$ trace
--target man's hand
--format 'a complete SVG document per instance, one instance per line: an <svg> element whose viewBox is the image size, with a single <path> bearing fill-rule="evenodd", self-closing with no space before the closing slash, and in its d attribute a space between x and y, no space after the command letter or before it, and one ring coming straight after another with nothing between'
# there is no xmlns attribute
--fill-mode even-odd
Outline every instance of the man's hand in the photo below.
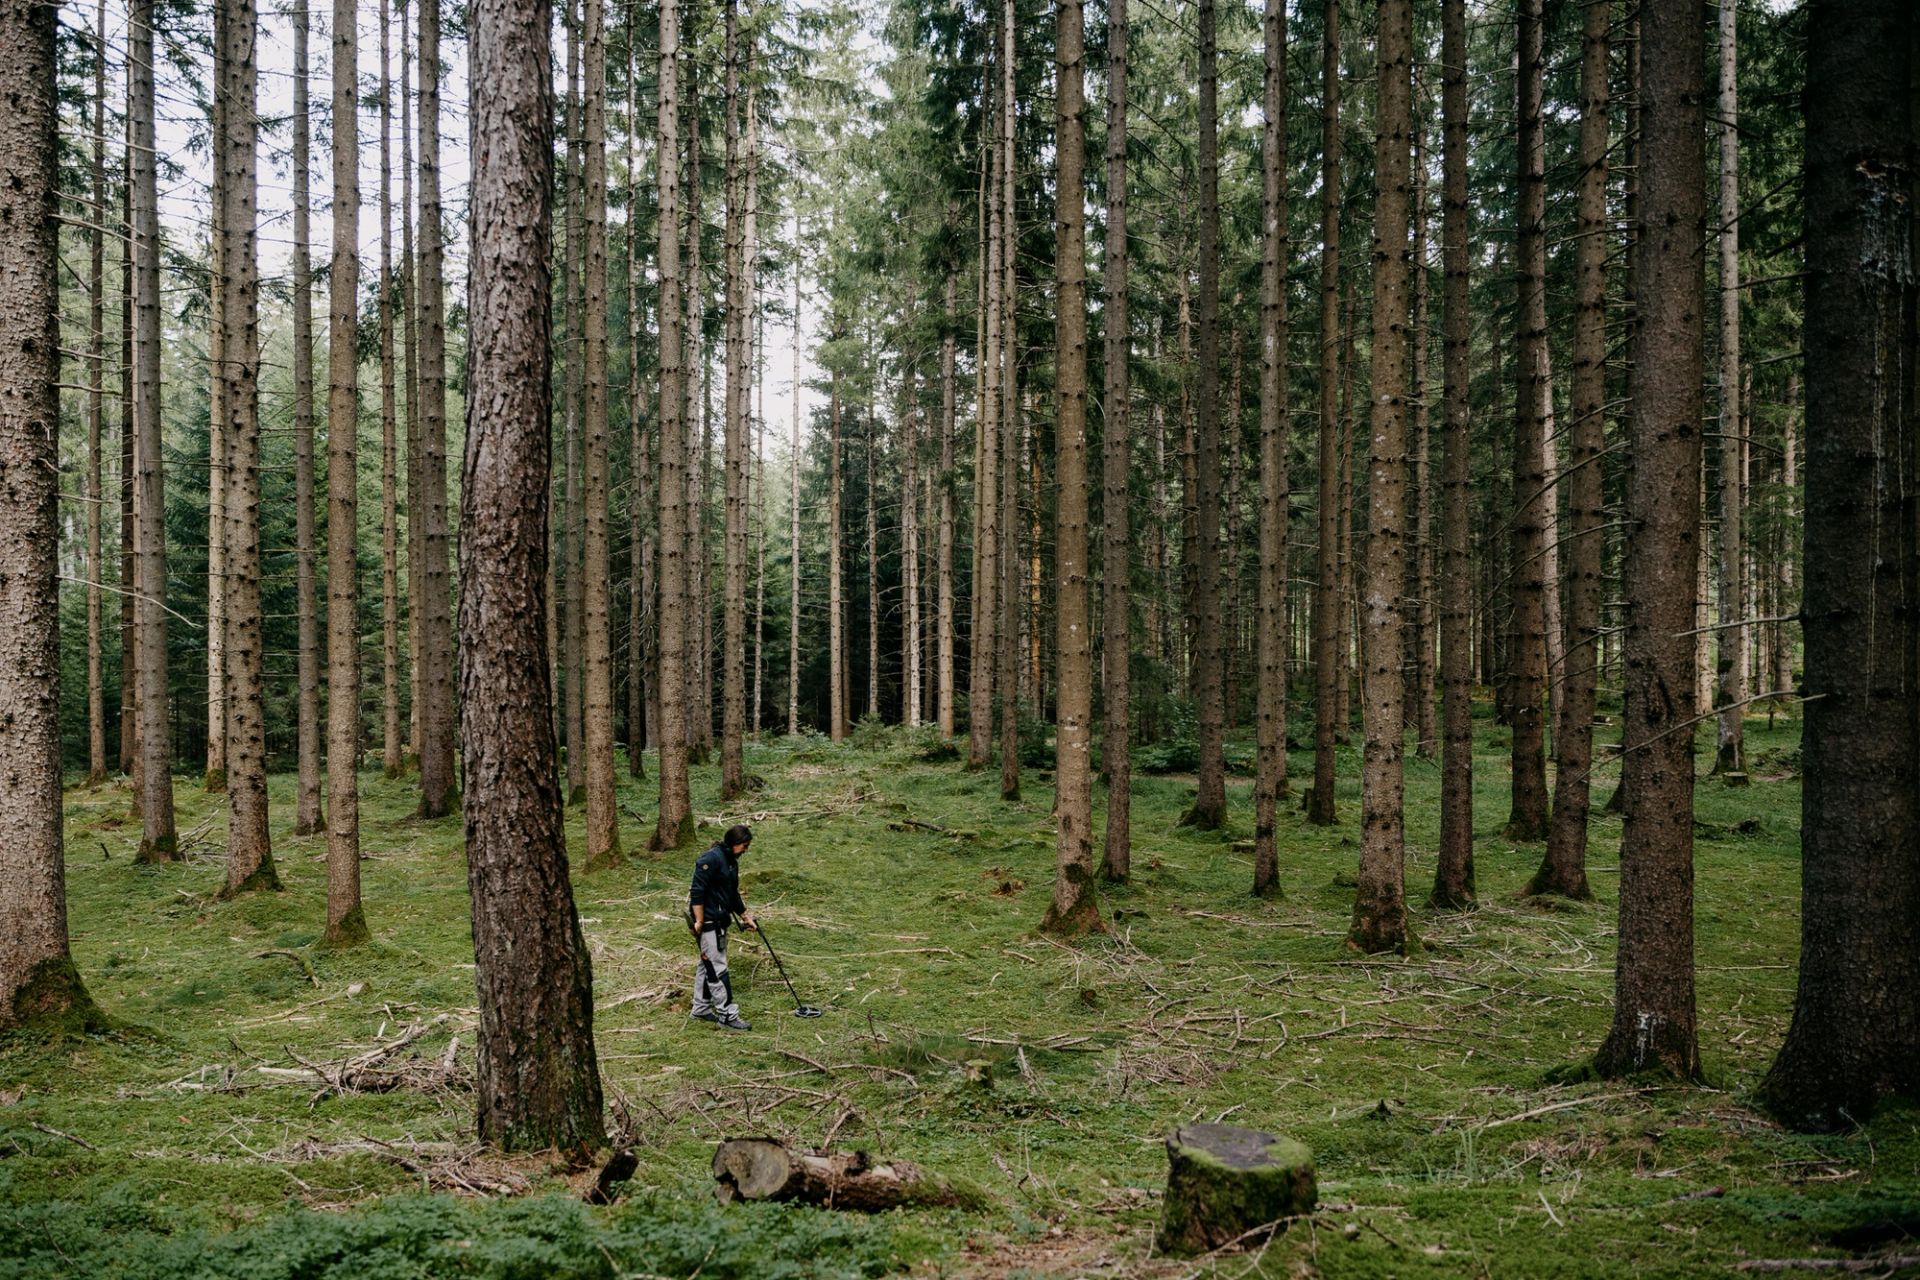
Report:
<svg viewBox="0 0 1920 1280"><path fill-rule="evenodd" d="M741 925L749 930L757 930L757 922L755 916L750 912L743 912L740 918Z"/></svg>

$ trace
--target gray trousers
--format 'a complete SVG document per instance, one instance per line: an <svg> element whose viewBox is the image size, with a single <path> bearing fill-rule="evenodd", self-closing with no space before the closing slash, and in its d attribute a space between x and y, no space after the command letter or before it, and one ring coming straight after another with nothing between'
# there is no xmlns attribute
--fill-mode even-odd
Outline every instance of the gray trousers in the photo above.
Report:
<svg viewBox="0 0 1920 1280"><path fill-rule="evenodd" d="M733 998L726 954L728 936L723 928L702 931L698 937L699 957L696 967L692 1013L698 1015L711 1013L723 1019L738 1016L738 1007Z"/></svg>

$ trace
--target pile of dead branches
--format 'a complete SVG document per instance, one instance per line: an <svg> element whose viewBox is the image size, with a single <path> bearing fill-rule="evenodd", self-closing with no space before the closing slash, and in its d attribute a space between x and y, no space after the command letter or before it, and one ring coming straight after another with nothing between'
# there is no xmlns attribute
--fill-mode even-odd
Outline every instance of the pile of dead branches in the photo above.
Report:
<svg viewBox="0 0 1920 1280"><path fill-rule="evenodd" d="M289 1058L300 1065L298 1069L319 1078L321 1087L308 1102L311 1107L331 1096L352 1093L384 1093L406 1090L428 1093L472 1088L472 1075L458 1064L460 1037L455 1033L437 1054L426 1056L415 1054L399 1057L400 1052L449 1020L444 1013L425 1023L409 1023L392 1039L337 1062L318 1062L308 1059L289 1046L283 1048ZM296 1069L265 1069L277 1073Z"/></svg>

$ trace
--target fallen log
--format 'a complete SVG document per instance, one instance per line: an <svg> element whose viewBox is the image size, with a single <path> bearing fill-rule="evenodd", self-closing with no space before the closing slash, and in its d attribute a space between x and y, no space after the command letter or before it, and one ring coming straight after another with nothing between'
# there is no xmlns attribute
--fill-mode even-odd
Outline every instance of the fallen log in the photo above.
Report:
<svg viewBox="0 0 1920 1280"><path fill-rule="evenodd" d="M984 1201L983 1194L961 1182L948 1181L904 1160L875 1165L867 1152L817 1152L796 1150L775 1138L731 1138L718 1144L712 1163L716 1197L723 1205L735 1199L795 1202L872 1213L901 1206L938 1207L976 1207Z"/></svg>

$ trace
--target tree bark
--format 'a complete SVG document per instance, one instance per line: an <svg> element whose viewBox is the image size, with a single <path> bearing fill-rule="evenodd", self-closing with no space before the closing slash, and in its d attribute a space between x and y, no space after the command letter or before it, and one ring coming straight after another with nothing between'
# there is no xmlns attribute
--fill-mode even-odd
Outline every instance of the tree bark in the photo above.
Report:
<svg viewBox="0 0 1920 1280"><path fill-rule="evenodd" d="M1877 0L1843 10L1815 7L1809 16L1805 156L1805 347L1806 441L1803 618L1805 649L1802 948L1793 1022L1761 1092L1771 1111L1799 1129L1840 1130L1864 1124L1886 1097L1920 1089L1920 721L1916 716L1920 537L1913 506L1916 408L1911 356L1916 339L1913 223L1915 183L1910 164L1918 120L1914 14L1899 0Z"/></svg>
<svg viewBox="0 0 1920 1280"><path fill-rule="evenodd" d="M421 719L420 816L432 819L449 813L455 796L454 767L456 724L453 635L450 615L449 548L446 471L445 344L439 136L441 0L421 0L419 23L420 96L418 327L422 497L420 647Z"/></svg>
<svg viewBox="0 0 1920 1280"><path fill-rule="evenodd" d="M816 1153L796 1150L773 1138L726 1139L717 1146L712 1163L716 1196L723 1204L735 1199L801 1203L869 1213L904 1207L949 1207L978 1205L979 1195L964 1185L952 1184L906 1161L875 1165L865 1152Z"/></svg>
<svg viewBox="0 0 1920 1280"><path fill-rule="evenodd" d="M1746 783L1743 727L1749 668L1747 648L1751 630L1743 622L1749 612L1745 578L1746 545L1742 525L1746 497L1744 420L1741 411L1741 373L1739 228L1740 222L1737 69L1737 4L1724 0L1718 5L1718 95L1715 121L1718 143L1719 383L1720 529L1718 603L1718 716L1714 773L1731 782Z"/></svg>
<svg viewBox="0 0 1920 1280"><path fill-rule="evenodd" d="M557 575L563 594L561 680L565 736L563 746L568 804L584 801L586 784L585 715L585 509L582 423L584 330L584 176L581 159L584 142L581 105L582 26L579 0L563 0L567 46L565 115L566 153L558 183L564 220L563 296L564 340L562 361L563 385L564 476L560 516L554 523L561 560Z"/></svg>
<svg viewBox="0 0 1920 1280"><path fill-rule="evenodd" d="M1443 209L1443 545L1440 560L1440 675L1443 699L1440 839L1431 906L1460 909L1474 899L1471 712L1474 658L1473 569L1469 553L1471 534L1471 452L1469 266L1467 35L1466 0L1442 0Z"/></svg>
<svg viewBox="0 0 1920 1280"><path fill-rule="evenodd" d="M745 792L744 739L746 712L745 660L749 397L749 341L741 110L739 0L725 0L725 34L724 181L726 193L724 267L726 279L724 497L725 536L723 586L721 797L725 802Z"/></svg>
<svg viewBox="0 0 1920 1280"><path fill-rule="evenodd" d="M787 729L789 736L799 733L799 649L801 594L801 575L800 478L802 466L802 431L800 405L800 354L802 343L802 299L800 287L801 272L793 271L794 302L792 324L793 363L791 391L790 513L790 570ZM797 209L794 218L794 243L800 243L801 225Z"/></svg>
<svg viewBox="0 0 1920 1280"><path fill-rule="evenodd" d="M863 443L866 484L865 505L867 588L868 689L863 715L878 719L881 714L879 700L880 615L878 569L879 558L876 501L875 451L877 446L875 405L869 397Z"/></svg>
<svg viewBox="0 0 1920 1280"><path fill-rule="evenodd" d="M584 397L583 576L585 677L584 682L587 867L594 870L616 865L621 861L615 784L613 661L610 609L610 502L608 413L606 91L606 61L603 0L584 0L584 117L583 182L584 213L583 360Z"/></svg>
<svg viewBox="0 0 1920 1280"><path fill-rule="evenodd" d="M105 0L99 0L91 40L93 48L93 82L91 185L93 208L89 233L86 509L87 647L88 786L97 786L105 780L107 767L103 657L103 535L102 434L104 417L105 337L105 222L107 217L106 150Z"/></svg>
<svg viewBox="0 0 1920 1280"><path fill-rule="evenodd" d="M981 214L986 251L982 256L979 377L980 391L974 473L974 531L971 581L972 615L970 634L968 769L983 769L992 755L997 616L996 590L999 573L999 431L1001 367L1000 330L1002 311L1000 300L1002 243L1000 149L998 141L999 93L995 87L982 114L994 132L991 141L984 139Z"/></svg>
<svg viewBox="0 0 1920 1280"><path fill-rule="evenodd" d="M1197 707L1198 774L1196 799L1181 823L1203 830L1217 830L1225 821L1224 741L1225 722L1224 663L1220 591L1221 459L1219 388L1219 236L1215 20L1213 0L1200 0L1198 7L1199 74L1199 189L1198 280L1196 318L1197 371L1195 405L1196 527L1195 592L1195 695Z"/></svg>
<svg viewBox="0 0 1920 1280"><path fill-rule="evenodd" d="M70 959L65 899L59 721L58 494L59 459L58 118L56 63L57 9L27 0L7 0L0 4L0 82L7 86L8 111L0 120L0 236L0 379L5 405L0 418L0 575L0 724L0 823L9 834L0 845L0 1030L37 1024L90 1030L104 1023ZM136 3L136 40L150 39L149 16ZM164 772L149 791L170 796Z"/></svg>
<svg viewBox="0 0 1920 1280"><path fill-rule="evenodd" d="M1003 0L1000 30L1002 56L997 68L1001 85L1002 107L999 118L1002 244L999 298L1002 375L1000 382L999 513L1000 529L997 598L1000 614L996 631L996 689L999 705L1000 792L1003 802L1014 803L1019 797L1018 703L1019 603L1019 469L1021 456L1018 321L1018 179L1015 145L1017 116L1016 79L1017 10L1014 0Z"/></svg>
<svg viewBox="0 0 1920 1280"><path fill-rule="evenodd" d="M686 399L683 387L687 342L682 332L680 262L678 60L680 56L679 0L662 0L659 11L659 60L656 125L656 165L659 206L656 250L659 264L660 422L658 668L656 676L660 709L658 822L648 847L656 852L681 848L693 833L687 754L686 607Z"/></svg>
<svg viewBox="0 0 1920 1280"><path fill-rule="evenodd" d="M381 247L378 312L381 379L382 678L382 763L387 778L399 778L404 766L401 714L398 555L398 471L397 380L394 322L396 283L392 268L391 123L393 117L389 63L389 2L382 0L380 24L380 226Z"/></svg>
<svg viewBox="0 0 1920 1280"><path fill-rule="evenodd" d="M130 0L128 50L130 113L131 224L133 264L133 399L137 477L135 486L137 589L136 621L137 709L142 836L136 860L145 864L179 859L171 770L172 732L168 711L165 512L161 409L160 247L156 174L153 0ZM28 49L24 42L8 46Z"/></svg>
<svg viewBox="0 0 1920 1280"><path fill-rule="evenodd" d="M1411 950L1404 882L1405 835L1403 814L1405 717L1403 592L1406 581L1408 390L1406 318L1408 311L1412 23L1411 0L1381 0L1377 38L1377 128L1376 132L1371 415L1365 581L1361 616L1364 726L1363 807L1358 884L1350 943L1365 953Z"/></svg>
<svg viewBox="0 0 1920 1280"><path fill-rule="evenodd" d="M313 428L314 409L310 241L310 116L308 40L310 15L302 4L291 10L294 38L293 119L294 131L294 192L292 256L295 474L296 478L296 604L298 644L296 680L297 794L294 834L304 836L319 833L322 823L319 643L315 548L315 474Z"/></svg>
<svg viewBox="0 0 1920 1280"><path fill-rule="evenodd" d="M260 470L258 291L256 211L256 12L254 0L233 0L225 12L219 79L225 85L228 108L217 154L224 169L221 285L225 339L222 379L228 456L225 483L226 618L225 625L228 834L228 864L223 896L280 887L271 852L266 773L261 595Z"/></svg>
<svg viewBox="0 0 1920 1280"><path fill-rule="evenodd" d="M1288 535L1291 510L1287 272L1290 250L1287 186L1287 26L1284 0L1265 0L1263 23L1262 257L1260 308L1261 319L1259 552L1256 721L1257 753L1254 793L1255 821L1253 893L1257 896L1278 896L1277 830L1279 799L1287 790Z"/></svg>
<svg viewBox="0 0 1920 1280"><path fill-rule="evenodd" d="M333 946L352 945L369 937L362 906L357 778L360 748L359 586L357 576L357 508L359 147L356 109L358 98L356 11L354 0L333 0L333 241L329 285L328 469L328 840L327 847L328 893L326 941Z"/></svg>
<svg viewBox="0 0 1920 1280"><path fill-rule="evenodd" d="M919 726L922 691L918 507L919 461L917 369L910 359L903 378L902 448L902 478L900 496L901 582L903 617L902 653L903 675L902 700L902 723L910 728Z"/></svg>
<svg viewBox="0 0 1920 1280"><path fill-rule="evenodd" d="M1654 1070L1689 1079L1700 1076L1694 998L1692 858L1693 783L1692 684L1696 637L1690 634L1699 521L1703 355L1700 325L1704 295L1705 186L1702 5L1646 6L1642 11L1642 241L1635 266L1640 315L1633 339L1631 456L1635 459L1627 490L1629 611L1624 656L1627 676L1623 786L1626 790L1613 1025L1596 1058L1596 1069L1607 1075Z"/></svg>
<svg viewBox="0 0 1920 1280"><path fill-rule="evenodd" d="M1608 65L1611 5L1603 1L1587 6L1583 18L1573 371L1570 467L1561 474L1568 507L1566 534L1568 645L1560 678L1561 714L1554 731L1556 770L1554 799L1545 859L1525 891L1586 900L1592 896L1585 871L1604 565L1604 491L1600 457L1605 447L1607 202L1609 105Z"/></svg>
<svg viewBox="0 0 1920 1280"><path fill-rule="evenodd" d="M1413 436L1412 457L1412 596L1406 614L1411 653L1409 689L1417 757L1431 762L1437 750L1434 626L1435 555L1433 539L1434 484L1431 460L1429 350L1428 173L1421 69L1416 63L1413 98L1412 147L1413 256L1412 261L1413 318L1409 372L1410 421Z"/></svg>
<svg viewBox="0 0 1920 1280"><path fill-rule="evenodd" d="M417 256L414 235L415 213L413 143L414 114L411 75L414 47L409 30L409 0L397 0L399 15L400 73L400 102L401 248L399 312L405 372L403 403L406 424L404 470L407 516L406 537L407 580L406 599L408 712L408 752L417 767L420 758L423 669L421 649L424 557L423 482L422 460L424 444L420 420L420 401Z"/></svg>
<svg viewBox="0 0 1920 1280"><path fill-rule="evenodd" d="M1089 571L1086 394L1085 180L1084 21L1081 0L1060 0L1055 7L1056 307L1055 521L1057 698L1055 787L1056 863L1052 896L1041 926L1044 931L1070 936L1102 927L1094 881L1091 736L1093 678Z"/></svg>
<svg viewBox="0 0 1920 1280"><path fill-rule="evenodd" d="M1103 879L1122 884L1129 880L1131 859L1131 535L1131 341L1128 228L1127 109L1129 16L1127 0L1109 0L1106 171L1107 194L1104 278L1104 391L1102 421L1103 551L1101 598L1103 634L1103 750L1108 789L1105 836L1100 872Z"/></svg>
<svg viewBox="0 0 1920 1280"><path fill-rule="evenodd" d="M625 151L628 171L627 274L629 356L628 391L630 488L628 497L629 561L627 756L632 778L645 778L644 749L654 721L649 711L651 645L647 642L652 615L652 573L647 540L646 515L652 470L650 438L646 431L644 392L641 361L642 333L640 294L642 240L639 236L642 182L638 151L640 112L637 10L629 8L627 28L628 115Z"/></svg>
<svg viewBox="0 0 1920 1280"><path fill-rule="evenodd" d="M141 813L143 801L137 742L139 664L136 652L136 599L140 591L135 545L135 495L134 327L134 252L132 208L132 147L127 145L122 164L121 209L127 236L118 239L121 282L120 321L120 469L118 478L120 518L119 618L120 646L119 766L129 779L135 815ZM128 110L126 136L132 138L132 112Z"/></svg>
<svg viewBox="0 0 1920 1280"><path fill-rule="evenodd" d="M1519 304L1516 315L1516 397L1513 433L1514 511L1511 538L1513 616L1511 769L1513 798L1506 833L1511 841L1537 841L1547 834L1543 707L1546 673L1546 592L1557 587L1545 578L1546 508L1554 499L1545 486L1543 400L1545 393L1547 342L1545 283L1545 153L1543 113L1543 0L1520 0L1517 106Z"/></svg>
<svg viewBox="0 0 1920 1280"><path fill-rule="evenodd" d="M1344 677L1344 657L1337 652L1341 606L1338 554L1340 509L1339 466L1340 282L1339 278L1341 177L1339 0L1326 0L1322 57L1322 120L1320 308L1317 577L1313 614L1316 690L1314 783L1309 796L1307 819L1318 826L1335 823L1335 748L1340 729L1337 717L1340 684Z"/></svg>
<svg viewBox="0 0 1920 1280"><path fill-rule="evenodd" d="M226 184L229 180L225 162L229 97L221 66L227 55L223 40L229 15L224 5L213 10L214 91L209 109L208 318L207 353L208 391L206 657L206 716L203 788L210 793L223 793L227 787L226 666L228 573L227 564L228 433L231 414L226 403L227 298L226 293Z"/></svg>
<svg viewBox="0 0 1920 1280"><path fill-rule="evenodd" d="M954 459L955 453L958 273L949 265L945 278L941 365L941 410L938 482L939 493L936 563L937 588L936 649L936 720L941 738L952 738L956 730L955 697L955 608L954 553L956 514Z"/></svg>
<svg viewBox="0 0 1920 1280"><path fill-rule="evenodd" d="M462 690L470 731L464 735L464 773L474 782L464 812L480 1015L476 1088L480 1140L507 1150L586 1150L603 1142L602 1097L593 1040L590 959L571 896L552 735L544 627L544 534L549 476L549 184L552 164L549 16L545 3L473 0L469 82L491 88L473 100L473 203L471 381L462 492ZM663 23L662 59L675 51L670 27Z"/></svg>
<svg viewBox="0 0 1920 1280"><path fill-rule="evenodd" d="M832 741L840 741L846 736L848 725L844 586L843 581L841 395L841 374L836 366L830 371L828 511L829 573L829 734ZM843 337L836 324L835 337Z"/></svg>

